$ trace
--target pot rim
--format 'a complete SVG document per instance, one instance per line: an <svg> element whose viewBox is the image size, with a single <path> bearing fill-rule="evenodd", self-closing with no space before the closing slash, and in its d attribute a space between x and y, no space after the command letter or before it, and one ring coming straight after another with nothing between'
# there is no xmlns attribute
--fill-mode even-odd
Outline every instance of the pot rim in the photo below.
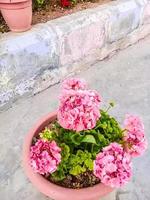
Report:
<svg viewBox="0 0 150 200"><path fill-rule="evenodd" d="M85 199L95 199L95 197L99 196L103 196L110 192L112 192L114 189L101 183L95 185L91 187L84 188L78 189L66 188L55 184L51 182L46 179L41 175L37 173L35 173L29 163L30 159L29 157L30 149L31 144L33 136L40 132L49 122L54 120L55 119L56 119L57 114L56 110L55 112L49 113L45 116L44 116L33 126L25 137L24 143L23 146L23 157L22 162L24 170L27 176L33 184L34 185L43 193L48 196L55 199L65 199L66 197L69 199L73 196L74 198L75 196L77 200L82 200L86 193L87 198Z"/></svg>

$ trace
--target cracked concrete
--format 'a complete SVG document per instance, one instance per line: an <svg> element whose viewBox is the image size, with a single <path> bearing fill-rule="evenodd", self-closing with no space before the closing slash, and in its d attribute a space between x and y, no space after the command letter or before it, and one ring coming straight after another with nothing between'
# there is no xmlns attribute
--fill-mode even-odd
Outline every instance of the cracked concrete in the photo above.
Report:
<svg viewBox="0 0 150 200"><path fill-rule="evenodd" d="M91 87L98 90L101 94L103 98L103 102L107 102L113 99L116 103L116 107L110 112L122 122L125 114L131 112L140 115L144 121L147 138L150 140L150 132L149 134L150 126L150 79L150 37L119 53L109 60L106 60L87 67L87 69L78 73L78 76L86 79ZM60 85L58 84L31 98L24 100L20 100L14 104L12 108L0 114L0 199L5 200L13 199L14 200L48 200L48 198L38 192L27 179L21 167L21 157L22 145L24 137L28 131L39 118L47 113L56 109L58 104L57 98L59 94L59 89ZM149 188L150 184L150 175L149 171L150 161L150 149L140 158L134 159L133 176L132 180L124 187L118 190L115 198L114 195L106 196L103 200L128 200L150 200L150 192Z"/></svg>

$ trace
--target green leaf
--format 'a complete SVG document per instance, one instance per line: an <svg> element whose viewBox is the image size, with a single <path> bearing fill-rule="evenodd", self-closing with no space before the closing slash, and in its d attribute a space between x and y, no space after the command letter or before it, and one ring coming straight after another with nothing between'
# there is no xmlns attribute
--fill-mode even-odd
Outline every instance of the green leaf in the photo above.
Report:
<svg viewBox="0 0 150 200"><path fill-rule="evenodd" d="M44 0L36 0L39 6L42 6L44 4Z"/></svg>
<svg viewBox="0 0 150 200"><path fill-rule="evenodd" d="M71 174L75 176L85 172L86 170L86 169L83 165L83 167L79 165L76 166L71 168L69 172Z"/></svg>
<svg viewBox="0 0 150 200"><path fill-rule="evenodd" d="M85 165L89 170L93 170L93 160L91 159L86 159L85 161Z"/></svg>
<svg viewBox="0 0 150 200"><path fill-rule="evenodd" d="M72 166L70 167L75 166L79 164L82 164L83 160L82 162L82 158L81 160L80 157L76 155L72 154L69 159L69 165Z"/></svg>
<svg viewBox="0 0 150 200"><path fill-rule="evenodd" d="M70 155L70 150L69 146L64 143L60 145L61 149L62 149L61 154L63 162L64 161L68 160L68 159Z"/></svg>
<svg viewBox="0 0 150 200"><path fill-rule="evenodd" d="M74 133L71 137L72 142L77 145L80 145L84 137L84 135L82 135L79 133Z"/></svg>
<svg viewBox="0 0 150 200"><path fill-rule="evenodd" d="M91 143L96 144L96 141L94 136L92 135L87 135L83 138L82 142Z"/></svg>
<svg viewBox="0 0 150 200"><path fill-rule="evenodd" d="M116 104L112 101L108 103L110 104L109 105L112 107L116 106L114 105Z"/></svg>
<svg viewBox="0 0 150 200"><path fill-rule="evenodd" d="M41 139L49 141L53 139L54 138L54 134L50 129L46 128L45 128L43 132L39 134Z"/></svg>
<svg viewBox="0 0 150 200"><path fill-rule="evenodd" d="M66 177L64 172L63 169L60 169L55 172L51 174L52 178L56 181L60 181L64 179Z"/></svg>
<svg viewBox="0 0 150 200"><path fill-rule="evenodd" d="M101 125L101 126L103 129L107 129L107 125L108 126L106 122L103 122Z"/></svg>

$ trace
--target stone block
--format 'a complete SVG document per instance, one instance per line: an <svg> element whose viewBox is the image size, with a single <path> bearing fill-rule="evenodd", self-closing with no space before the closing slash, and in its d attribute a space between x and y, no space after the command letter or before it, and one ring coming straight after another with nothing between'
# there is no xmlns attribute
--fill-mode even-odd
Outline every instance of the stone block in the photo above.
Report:
<svg viewBox="0 0 150 200"><path fill-rule="evenodd" d="M89 54L94 50L102 47L105 42L105 22L107 18L108 17L104 14L98 15L95 13L91 13L88 16L88 12L84 12L84 14L79 17L70 16L70 17L67 22L63 23L58 23L59 21L58 19L55 24L54 22L48 24L53 27L58 35L59 46L60 56L60 64L61 66L66 65L66 64L75 62Z"/></svg>
<svg viewBox="0 0 150 200"><path fill-rule="evenodd" d="M133 1L121 1L120 4L117 5L111 8L110 7L111 13L111 15L109 20L108 31L108 42L114 42L125 37L131 32L139 26L140 20L141 8L143 7L137 6L137 4Z"/></svg>
<svg viewBox="0 0 150 200"><path fill-rule="evenodd" d="M11 33L6 34L0 41L0 104L4 104L6 100L7 101L14 96L21 96L26 93L30 92L34 86L34 83L37 76L40 76L47 68L50 71L59 67L58 64L58 45L57 41L56 36L52 29L51 29L45 25L38 25L33 28L29 32L17 34Z"/></svg>
<svg viewBox="0 0 150 200"><path fill-rule="evenodd" d="M144 7L142 19L142 23L145 24L150 24L150 3L149 1L145 7Z"/></svg>

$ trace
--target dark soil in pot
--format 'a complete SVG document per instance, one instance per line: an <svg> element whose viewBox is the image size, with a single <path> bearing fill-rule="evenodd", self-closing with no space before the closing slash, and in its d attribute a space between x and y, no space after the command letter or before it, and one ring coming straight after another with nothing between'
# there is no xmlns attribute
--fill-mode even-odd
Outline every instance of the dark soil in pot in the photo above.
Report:
<svg viewBox="0 0 150 200"><path fill-rule="evenodd" d="M94 176L93 172L89 171L86 172L77 176L69 175L63 180L59 182L54 181L51 176L47 177L46 178L52 182L58 185L69 188L77 189L93 186L101 182L100 181L97 177Z"/></svg>
<svg viewBox="0 0 150 200"><path fill-rule="evenodd" d="M9 30L9 29L2 17L1 12L0 15L0 33L8 32Z"/></svg>

